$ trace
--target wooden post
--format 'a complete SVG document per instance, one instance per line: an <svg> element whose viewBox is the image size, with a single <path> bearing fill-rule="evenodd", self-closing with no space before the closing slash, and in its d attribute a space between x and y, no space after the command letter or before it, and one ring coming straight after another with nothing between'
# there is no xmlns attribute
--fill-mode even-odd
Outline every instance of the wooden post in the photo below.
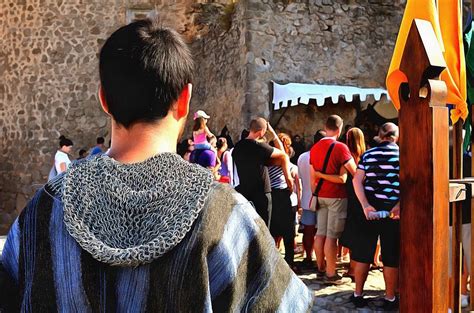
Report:
<svg viewBox="0 0 474 313"><path fill-rule="evenodd" d="M474 207L474 198L470 194L471 198L470 200L471 202L471 252L470 259L467 260L467 262L470 262L470 266L471 272L468 274L471 276L470 289L470 307L471 311L474 311L474 285L472 272L474 268L474 259L473 255L474 251L474 240L473 236L474 232L474 215L472 211ZM467 123L471 123L471 171L469 176L474 177L474 156L472 156L472 153L474 149L474 104L471 108L471 121L466 121ZM474 185L471 183L471 193L474 193Z"/></svg>
<svg viewBox="0 0 474 313"><path fill-rule="evenodd" d="M472 255L474 252L474 214L472 214L472 211L474 207L474 199L471 195L471 254L470 259L466 261L471 263L471 272L474 268L474 258ZM474 104L471 107L471 121L465 121L471 123L471 154L472 154L474 146ZM474 309L474 285L472 272L468 274L471 276L470 289L470 308L472 312ZM474 157L471 155L471 177L474 177ZM471 0L471 13L474 14L474 0ZM471 184L471 192L474 191L474 186ZM468 99L471 100L473 99Z"/></svg>
<svg viewBox="0 0 474 313"><path fill-rule="evenodd" d="M462 242L462 201L457 201L450 204L452 209L452 239L451 244L452 254L452 280L453 288L452 292L453 302L453 313L461 312L461 305L460 301L461 291L462 259L463 258L461 240ZM463 126L461 120L453 126L452 134L453 133L452 139L453 143L453 169L452 178L457 179L463 179L463 171L462 130Z"/></svg>
<svg viewBox="0 0 474 313"><path fill-rule="evenodd" d="M448 237L449 174L448 111L445 105L446 89L445 83L437 79L439 75L446 65L433 28L429 22L417 19L413 22L407 40L400 68L409 81L400 87L401 108L399 113L400 135L401 239L400 288L400 312L448 312Z"/></svg>

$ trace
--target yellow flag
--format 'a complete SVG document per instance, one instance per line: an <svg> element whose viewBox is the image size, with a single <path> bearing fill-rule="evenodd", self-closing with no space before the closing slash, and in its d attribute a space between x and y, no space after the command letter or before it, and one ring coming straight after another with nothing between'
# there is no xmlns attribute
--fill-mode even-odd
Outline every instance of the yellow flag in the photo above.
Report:
<svg viewBox="0 0 474 313"><path fill-rule="evenodd" d="M442 37L445 49L444 56L446 62L447 68L439 77L446 83L448 92L446 102L455 106L451 111L451 119L453 124L457 122L461 117L465 121L468 115L467 100L466 69L463 42L462 23L462 17L461 4L459 0L438 0L439 19Z"/></svg>
<svg viewBox="0 0 474 313"><path fill-rule="evenodd" d="M408 81L404 73L399 70L401 61L410 29L414 19L421 19L430 21L443 51L441 34L437 11L434 0L408 0L406 6L396 43L386 80L386 84L388 92L396 109L400 109L399 90L401 83ZM455 0L446 0L449 1L457 1Z"/></svg>

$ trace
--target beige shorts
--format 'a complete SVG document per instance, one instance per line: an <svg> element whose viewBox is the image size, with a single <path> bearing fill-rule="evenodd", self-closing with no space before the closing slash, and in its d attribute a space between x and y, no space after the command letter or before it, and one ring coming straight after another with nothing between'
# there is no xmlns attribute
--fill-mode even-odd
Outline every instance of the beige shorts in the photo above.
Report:
<svg viewBox="0 0 474 313"><path fill-rule="evenodd" d="M318 201L319 208L317 212L317 235L336 239L340 237L344 229L347 215L347 198L320 198L319 196Z"/></svg>

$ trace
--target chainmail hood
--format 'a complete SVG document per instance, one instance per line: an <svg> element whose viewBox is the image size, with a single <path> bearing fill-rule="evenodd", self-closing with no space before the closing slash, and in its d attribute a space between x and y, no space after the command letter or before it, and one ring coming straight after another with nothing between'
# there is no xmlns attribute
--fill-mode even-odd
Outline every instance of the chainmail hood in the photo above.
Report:
<svg viewBox="0 0 474 313"><path fill-rule="evenodd" d="M72 165L61 179L50 182L51 187L59 192L64 208L64 222L69 233L78 243L85 250L98 260L112 265L135 266L153 261L172 249L183 239L202 209L213 182L213 177L209 171L197 165L190 164L174 153L162 153L140 163L130 164L122 164L104 154Z"/></svg>

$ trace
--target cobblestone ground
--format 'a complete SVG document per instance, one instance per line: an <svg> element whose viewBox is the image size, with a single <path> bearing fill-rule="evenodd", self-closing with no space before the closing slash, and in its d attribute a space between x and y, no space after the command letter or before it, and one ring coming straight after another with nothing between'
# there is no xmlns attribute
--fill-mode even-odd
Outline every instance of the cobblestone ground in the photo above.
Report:
<svg viewBox="0 0 474 313"><path fill-rule="evenodd" d="M302 279L305 284L314 291L315 299L312 312L382 312L382 301L384 294L384 286L383 275L380 270L370 270L368 278L365 287L365 296L369 298L368 307L361 309L356 309L349 299L355 288L355 284L350 282L337 286L331 286L325 285L322 279L317 277L313 270L304 272L298 276ZM339 273L345 271L344 264L339 264Z"/></svg>
<svg viewBox="0 0 474 313"><path fill-rule="evenodd" d="M385 284L384 286L383 274L380 269L372 269L369 274L365 287L365 296L369 299L367 308L356 309L349 299L355 288L355 284L350 282L337 286L333 286L325 285L322 278L317 276L314 270L303 270L298 275L307 286L314 291L315 299L312 312L384 312L381 307L383 303L384 292ZM346 270L348 263L341 263L338 263L338 272L342 275ZM295 253L295 262L297 266L302 261L303 253ZM297 238L298 247L301 251L301 234ZM280 250L284 255L284 249L280 246Z"/></svg>

